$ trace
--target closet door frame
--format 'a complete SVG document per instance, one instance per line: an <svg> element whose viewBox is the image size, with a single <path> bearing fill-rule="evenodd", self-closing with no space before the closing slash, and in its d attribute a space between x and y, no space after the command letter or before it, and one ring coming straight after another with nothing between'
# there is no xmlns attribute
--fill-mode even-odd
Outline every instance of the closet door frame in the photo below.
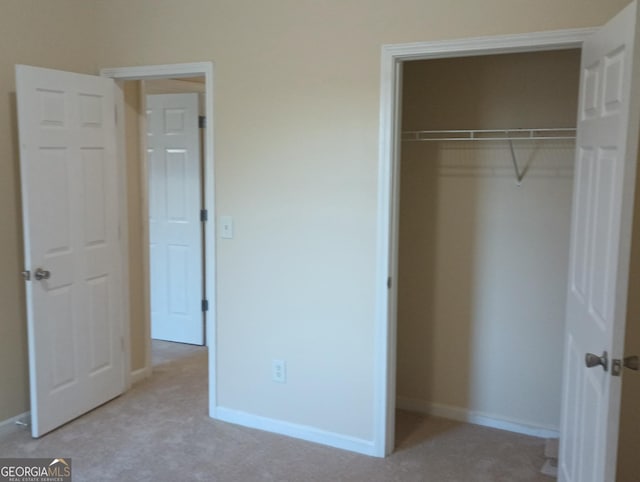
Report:
<svg viewBox="0 0 640 482"><path fill-rule="evenodd" d="M594 28L585 28L523 34L404 44L391 44L382 46L381 61L380 127L379 139L377 237L376 278L375 365L375 389L374 454L381 458L394 452L395 432L396 384L397 306L399 192L399 156L401 120L402 70L404 61L436 59L581 48L585 39L598 30Z"/></svg>

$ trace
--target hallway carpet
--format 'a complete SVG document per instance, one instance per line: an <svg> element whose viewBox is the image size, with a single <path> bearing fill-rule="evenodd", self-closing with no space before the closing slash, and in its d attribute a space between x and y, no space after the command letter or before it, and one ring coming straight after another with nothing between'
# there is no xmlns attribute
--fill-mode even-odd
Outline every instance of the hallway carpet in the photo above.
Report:
<svg viewBox="0 0 640 482"><path fill-rule="evenodd" d="M38 440L33 440L26 430L0 438L0 457L72 457L73 482L99 482L103 481L136 482L219 481L223 482L286 481L296 482L361 481L373 482L410 481L436 482L533 481L548 482L554 480L539 473L544 461L544 440L477 426L399 411L397 421L397 448L394 454L384 459L373 458L311 443L212 420L207 415L207 348L154 341L154 365L152 377L139 383L123 395Z"/></svg>

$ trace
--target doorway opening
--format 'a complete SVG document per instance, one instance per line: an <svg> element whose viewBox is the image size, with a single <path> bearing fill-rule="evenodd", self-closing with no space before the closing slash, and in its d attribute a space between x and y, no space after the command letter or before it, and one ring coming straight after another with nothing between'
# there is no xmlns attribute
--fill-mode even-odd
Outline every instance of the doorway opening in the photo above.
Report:
<svg viewBox="0 0 640 482"><path fill-rule="evenodd" d="M202 227L207 218L204 206L203 157L206 148L203 132L206 120L204 102L204 78L191 78L187 80L167 79L139 81L139 117L144 125L140 132L140 151L144 159L142 171L148 190L148 208L143 222L148 229L149 248L142 255L149 260L149 270L144 279L149 286L151 335L153 339L198 345L206 345L205 325L207 309L205 297L206 281L204 274L204 257L206 246Z"/></svg>
<svg viewBox="0 0 640 482"><path fill-rule="evenodd" d="M207 223L205 213L214 213L213 98L213 64L209 62L197 63L101 69L101 75L115 79L119 89L117 117L126 121L118 123L119 137L123 142L119 146L120 157L127 160L122 166L128 186L121 186L125 200L127 193L140 193L132 204L139 203L139 207L124 205L121 217L129 221L123 227L122 244L125 279L123 289L129 294L134 283L140 291L138 300L143 300L138 306L125 306L125 313L132 315L125 318L124 341L126 352L130 354L127 370L129 385L152 374L152 321L151 310L153 301L151 275L153 271L150 219L153 211L148 180L151 173L147 161L150 144L148 139L152 134L147 128L147 96L153 95L180 96L188 90L195 95L199 120L197 139L202 148L190 175L195 180L196 197L190 200L186 197L193 188L175 183L176 173L182 173L184 179L188 167L184 159L185 148L181 146L170 147L169 152L176 157L164 165L173 164L174 172L168 174L160 190L166 193L173 190L176 199L182 200L169 215L183 215L188 207L195 224L190 236L193 246L177 250L173 259L166 260L165 266L172 262L184 271L186 264L177 262L184 261L189 251L195 260L193 271L201 270L193 286L177 285L178 291L167 298L179 307L187 303L190 292L202 293L201 300L197 300L199 327L195 343L208 345L209 401L209 414L213 417L216 404L215 358L215 228L213 220ZM184 124L185 112L184 105L160 107L160 111L169 112L170 117L157 120L175 134L176 128ZM143 265L136 280L128 268ZM211 307L204 320L205 301ZM124 132L127 119L128 125L135 133ZM128 239L140 239L130 246ZM167 206L167 198L158 201ZM162 286L158 289L166 292L168 286ZM134 98L132 106L126 102ZM139 233L131 233L131 229L137 229Z"/></svg>

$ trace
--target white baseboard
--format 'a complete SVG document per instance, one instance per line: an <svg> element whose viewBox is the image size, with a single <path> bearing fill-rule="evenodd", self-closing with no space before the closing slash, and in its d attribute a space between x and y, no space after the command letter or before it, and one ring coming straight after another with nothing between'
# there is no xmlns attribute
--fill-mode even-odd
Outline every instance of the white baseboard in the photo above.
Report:
<svg viewBox="0 0 640 482"><path fill-rule="evenodd" d="M135 370L130 373L130 381L131 385L133 385L147 378L151 375L151 371L150 367L143 367L143 368Z"/></svg>
<svg viewBox="0 0 640 482"><path fill-rule="evenodd" d="M357 438L326 431L311 427L255 415L239 411L218 406L215 410L216 419L248 427L284 435L337 448L375 457L374 445L372 441Z"/></svg>
<svg viewBox="0 0 640 482"><path fill-rule="evenodd" d="M559 430L555 427L538 425L519 420L516 420L457 407L427 402L422 400L413 399L402 397L398 397L396 401L396 407L400 409L479 425L513 432L543 438L559 438Z"/></svg>
<svg viewBox="0 0 640 482"><path fill-rule="evenodd" d="M30 412L28 411L23 413L5 420L0 421L0 437L22 430L28 429L25 426L17 425L16 422L30 423Z"/></svg>

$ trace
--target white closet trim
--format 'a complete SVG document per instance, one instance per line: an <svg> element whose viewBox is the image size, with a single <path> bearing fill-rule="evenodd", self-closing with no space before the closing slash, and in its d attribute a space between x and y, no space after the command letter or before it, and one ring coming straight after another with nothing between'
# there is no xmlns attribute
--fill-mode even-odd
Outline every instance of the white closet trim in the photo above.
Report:
<svg viewBox="0 0 640 482"><path fill-rule="evenodd" d="M381 52L380 115L378 182L377 244L376 265L376 301L374 381L374 454L382 457L393 452L395 442L396 354L397 258L399 190L400 114L400 102L402 67L404 61L524 52L542 51L582 47L583 40L598 29L586 28L531 33L401 44L384 45Z"/></svg>

